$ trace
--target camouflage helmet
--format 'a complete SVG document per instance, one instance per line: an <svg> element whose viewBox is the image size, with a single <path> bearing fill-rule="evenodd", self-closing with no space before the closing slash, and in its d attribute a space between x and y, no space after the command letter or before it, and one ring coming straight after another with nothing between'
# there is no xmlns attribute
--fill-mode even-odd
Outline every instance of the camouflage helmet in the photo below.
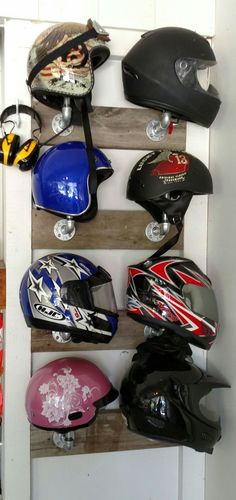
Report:
<svg viewBox="0 0 236 500"><path fill-rule="evenodd" d="M94 21L89 20L86 25L74 22L60 23L55 24L43 31L35 40L30 50L27 64L28 84L31 94L39 101L50 107L60 110L63 104L64 97L71 97L73 106L73 98L77 98L84 97L91 93L94 83L94 70L104 63L110 54L109 49L106 44L109 39L108 34Z"/></svg>

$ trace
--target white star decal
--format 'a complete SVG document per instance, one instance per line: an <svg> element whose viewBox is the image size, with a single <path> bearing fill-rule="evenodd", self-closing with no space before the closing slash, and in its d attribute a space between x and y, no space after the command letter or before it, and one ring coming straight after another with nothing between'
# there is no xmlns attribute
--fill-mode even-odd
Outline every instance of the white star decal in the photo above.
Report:
<svg viewBox="0 0 236 500"><path fill-rule="evenodd" d="M70 260L63 257L58 256L56 259L61 262L62 265L67 268L71 270L77 277L81 278L81 275L82 273L88 276L90 276L90 273L80 266L74 258Z"/></svg>
<svg viewBox="0 0 236 500"><path fill-rule="evenodd" d="M39 261L42 265L40 266L40 270L42 269L46 269L51 276L51 274L52 270L56 270L57 272L57 270L56 266L52 263L52 259L49 258L48 260L39 259Z"/></svg>
<svg viewBox="0 0 236 500"><path fill-rule="evenodd" d="M54 298L54 305L59 306L65 310L64 303L63 305L61 297L60 295L61 287L57 284L55 280L51 279L51 280L53 284L57 295L56 294L56 298Z"/></svg>
<svg viewBox="0 0 236 500"><path fill-rule="evenodd" d="M29 273L30 284L28 288L29 290L33 291L36 295L38 300L41 301L42 297L44 297L48 298L48 296L46 292L43 288L43 277L38 278L40 279L35 278L31 272L30 270Z"/></svg>

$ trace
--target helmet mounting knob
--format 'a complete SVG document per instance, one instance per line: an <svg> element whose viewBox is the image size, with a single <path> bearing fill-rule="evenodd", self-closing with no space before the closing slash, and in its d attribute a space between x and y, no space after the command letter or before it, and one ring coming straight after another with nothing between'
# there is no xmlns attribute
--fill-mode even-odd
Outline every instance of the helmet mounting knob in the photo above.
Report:
<svg viewBox="0 0 236 500"><path fill-rule="evenodd" d="M70 432L62 433L64 434L57 432L53 432L52 438L55 445L57 447L66 451L70 451L74 446L75 442L75 432L73 431L68 431Z"/></svg>
<svg viewBox="0 0 236 500"><path fill-rule="evenodd" d="M55 341L59 343L67 343L71 341L71 334L68 332L56 331L52 331L52 336Z"/></svg>
<svg viewBox="0 0 236 500"><path fill-rule="evenodd" d="M160 141L165 139L168 133L168 129L170 125L171 121L171 113L169 112L163 112L160 120L153 120L149 121L146 127L146 133L149 139L153 141Z"/></svg>
<svg viewBox="0 0 236 500"><path fill-rule="evenodd" d="M75 228L75 224L74 220L70 217L67 217L67 219L61 219L55 223L54 228L54 234L56 238L62 241L67 241L73 238L75 234L76 230Z"/></svg>
<svg viewBox="0 0 236 500"><path fill-rule="evenodd" d="M71 121L72 109L70 103L70 98L68 97L64 97L62 109L62 113L55 115L52 121L52 127L53 131L55 134L59 134L62 136L66 136L70 135L73 131L73 127L72 125L70 126Z"/></svg>
<svg viewBox="0 0 236 500"><path fill-rule="evenodd" d="M146 236L150 241L157 242L161 241L169 232L170 230L170 224L167 217L166 213L163 212L163 219L162 223L160 223L156 221L152 221L146 226L145 233Z"/></svg>

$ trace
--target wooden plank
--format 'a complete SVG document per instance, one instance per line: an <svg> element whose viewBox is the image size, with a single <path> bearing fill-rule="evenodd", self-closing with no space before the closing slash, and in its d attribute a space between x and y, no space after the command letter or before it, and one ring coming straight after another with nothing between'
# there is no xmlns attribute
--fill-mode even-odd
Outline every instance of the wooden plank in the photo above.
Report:
<svg viewBox="0 0 236 500"><path fill-rule="evenodd" d="M6 271L5 266L3 261L1 259L0 264L0 310L1 310L6 308Z"/></svg>
<svg viewBox="0 0 236 500"><path fill-rule="evenodd" d="M148 223L153 220L149 213L145 211L130 211L124 210L120 211L112 210L102 210L98 212L95 218L86 223L76 223L76 234L70 241L61 241L55 237L53 229L55 223L63 217L48 213L42 210L33 209L32 218L32 248L35 249L75 249L130 249L135 250L146 249L150 249L154 252L168 239L176 232L173 226L165 239L158 243L151 242L145 235L145 229ZM183 249L183 233L174 249Z"/></svg>
<svg viewBox="0 0 236 500"><path fill-rule="evenodd" d="M180 121L178 125L174 127L172 134L167 136L164 140L157 142L150 140L146 134L145 130L147 125L150 120L159 119L161 115L160 111L143 108L122 108L99 106L93 108L93 112L89 114L92 135L94 145L99 148L118 149L150 150L157 149L185 150L186 140L186 122ZM48 107L34 100L32 106L38 112L41 117L43 126L40 141L42 143L46 141L53 135L52 124L52 120L59 112ZM74 126L73 132L68 136L60 136L52 140L54 144L77 140L84 141L84 134L81 126Z"/></svg>
<svg viewBox="0 0 236 500"><path fill-rule="evenodd" d="M36 329L32 329L31 342L31 346L32 352L42 352L77 351L100 350L118 350L135 349L137 345L145 340L144 335L144 325L141 324L133 320L127 316L126 311L121 310L119 313L119 318L118 329L114 337L109 344L100 343L96 344L84 342L77 343L69 342L64 344L56 342L53 338L51 331Z"/></svg>
<svg viewBox="0 0 236 500"><path fill-rule="evenodd" d="M74 449L67 451L58 448L53 444L51 432L31 427L31 457L35 458L55 456L75 455L87 453L96 453L117 451L134 450L152 448L160 448L174 445L172 444L159 441L152 441L144 437L134 433L128 430L121 413L119 410L105 411L100 411L95 421L88 427L82 428L76 431L75 444Z"/></svg>

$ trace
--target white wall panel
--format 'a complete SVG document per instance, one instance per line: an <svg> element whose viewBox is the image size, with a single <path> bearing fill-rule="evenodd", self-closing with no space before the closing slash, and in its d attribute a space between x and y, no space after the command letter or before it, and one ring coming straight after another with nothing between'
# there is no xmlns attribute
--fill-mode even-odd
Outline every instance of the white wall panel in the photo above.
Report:
<svg viewBox="0 0 236 500"><path fill-rule="evenodd" d="M147 31L144 30L124 29L113 28L109 27L107 29L109 33L111 41L109 42L109 46L111 51L111 55L115 54L117 56L124 56L133 46L140 38L143 32ZM102 23L102 19L100 22ZM105 26L104 24L103 22L103 26Z"/></svg>
<svg viewBox="0 0 236 500"><path fill-rule="evenodd" d="M79 2L76 0L58 0L54 1L42 0L38 0L38 19L56 22L65 22L69 21L78 22L85 24L89 18L97 19L98 15L98 0L90 0Z"/></svg>
<svg viewBox="0 0 236 500"><path fill-rule="evenodd" d="M108 106L108 101L106 91L109 85L109 106L120 107L133 108L138 107L133 104L125 99L123 90L122 81L121 59L116 60L112 57L102 66L95 71L95 82L94 87L92 93L92 104L99 106ZM117 49L113 46L115 51ZM145 130L145 123L144 128Z"/></svg>
<svg viewBox="0 0 236 500"><path fill-rule="evenodd" d="M5 1L0 3L0 17L16 18L25 19L37 19L38 17L38 0L24 0L18 1L14 0L10 2Z"/></svg>
<svg viewBox="0 0 236 500"><path fill-rule="evenodd" d="M4 404L3 427L3 447L2 451L3 463L3 494L4 500L12 500L19 496L19 483L23 500L30 500L30 458L29 425L25 417L24 406L25 391L29 379L31 362L30 347L30 336L21 313L19 301L19 285L25 269L31 262L31 217L30 174L22 174L17 168L4 167L5 189L5 260L7 272L7 290L6 326L4 335L5 341ZM5 27L4 81L5 87L5 103L11 104L15 102L16 97L24 94L25 74L22 70L25 60L22 49L17 47L15 41L15 34L16 22L7 21ZM20 135L23 142L30 134L30 119L26 120L20 130L16 130Z"/></svg>
<svg viewBox="0 0 236 500"><path fill-rule="evenodd" d="M128 151L124 150L112 150L104 149L103 151L111 162L114 171L113 175L99 186L98 193L98 205L100 209L105 209L130 210L134 211L140 210L144 210L140 205L126 198L126 192L128 179L131 172L137 161L141 159L147 152L143 151L132 150ZM150 215L150 220L152 219Z"/></svg>
<svg viewBox="0 0 236 500"><path fill-rule="evenodd" d="M235 262L236 236L235 225L236 203L236 178L235 159L236 155L235 124L236 103L235 96L235 83L236 73L235 56L236 46L235 27L236 5L233 0L228 0L224 3L216 0L216 35L213 46L218 63L214 73L214 83L220 94L222 101L219 113L211 129L210 140L210 167L215 183L215 195L210 199L209 208L208 259L208 266L213 282L219 308L220 328L215 347L210 351L208 358L209 371L232 384L230 389L215 390L221 416L222 438L217 445L212 456L207 456L206 463L206 500L220 500L224 498L235 500L236 480L234 471L235 463L236 437L235 429L236 413L236 394L235 390L236 382L235 356L236 350L235 321L235 289L236 271Z"/></svg>
<svg viewBox="0 0 236 500"><path fill-rule="evenodd" d="M157 10L156 27L171 26L177 26L191 29L205 36L213 36L215 28L215 0L190 0L156 0Z"/></svg>
<svg viewBox="0 0 236 500"><path fill-rule="evenodd" d="M155 0L146 0L145 2L142 0L119 0L119 2L110 2L110 0L99 0L99 14L98 21L105 26L138 29L148 30L154 28L155 24Z"/></svg>
<svg viewBox="0 0 236 500"><path fill-rule="evenodd" d="M135 451L106 453L93 455L73 456L62 458L38 459L33 461L33 480L32 499L37 500L55 500L67 498L71 500L77 500L81 498L88 500L99 498L117 500L177 500L178 478L178 448L168 448L161 450L145 450ZM77 487L72 487L76 477ZM46 497L44 485L48 485Z"/></svg>

